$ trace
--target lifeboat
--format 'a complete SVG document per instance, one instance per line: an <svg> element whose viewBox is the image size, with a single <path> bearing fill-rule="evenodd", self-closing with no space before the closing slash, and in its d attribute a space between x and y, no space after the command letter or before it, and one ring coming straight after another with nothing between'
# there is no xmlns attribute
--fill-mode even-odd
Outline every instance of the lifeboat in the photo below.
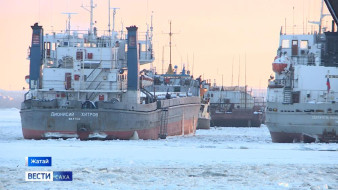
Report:
<svg viewBox="0 0 338 190"><path fill-rule="evenodd" d="M287 68L289 61L287 57L275 57L275 59L273 63L272 62L272 67L273 71L279 74L283 73L281 72L283 71Z"/></svg>

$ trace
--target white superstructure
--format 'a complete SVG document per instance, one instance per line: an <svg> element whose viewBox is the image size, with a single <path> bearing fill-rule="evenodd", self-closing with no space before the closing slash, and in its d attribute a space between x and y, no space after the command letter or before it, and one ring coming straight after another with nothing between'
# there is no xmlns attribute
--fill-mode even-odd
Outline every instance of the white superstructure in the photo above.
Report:
<svg viewBox="0 0 338 190"><path fill-rule="evenodd" d="M275 76L270 77L269 82L267 99L266 122L271 134L273 142L289 142L302 141L306 142L319 141L329 142L338 140L337 134L338 126L338 34L335 30L333 25L331 32L295 35L293 34L280 34L280 40L277 55L273 61L272 66Z"/></svg>
<svg viewBox="0 0 338 190"><path fill-rule="evenodd" d="M113 99L120 101L127 90L127 78L128 72L127 65L126 36L118 36L117 31L105 31L103 35L99 35L96 26L95 28L92 21L94 5L92 0L88 10L91 14L90 29L86 32L74 30L70 30L70 15L74 13L68 13L68 25L66 30L59 33L55 32L43 35L43 51L40 82L31 81L31 89L25 97L27 99L36 99L45 100L64 99L65 104L70 100L109 101ZM151 26L151 30L139 36L138 46L139 50L138 58L141 65L153 62L154 60L152 46L152 32L153 26Z"/></svg>

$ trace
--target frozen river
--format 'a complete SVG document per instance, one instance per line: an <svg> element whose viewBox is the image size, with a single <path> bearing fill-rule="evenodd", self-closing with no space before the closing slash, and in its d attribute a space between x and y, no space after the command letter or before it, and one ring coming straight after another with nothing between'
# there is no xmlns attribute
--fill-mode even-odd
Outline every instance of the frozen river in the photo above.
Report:
<svg viewBox="0 0 338 190"><path fill-rule="evenodd" d="M272 142L267 128L263 125L259 128L213 128L209 130L198 130L195 135L170 137L165 140L103 141L81 141L76 139L60 140L24 140L22 136L19 109L0 109L0 189L152 189L302 189L338 189L338 144L322 144L318 143L306 144L299 143L295 144L276 144ZM73 182L25 182L25 171L73 171ZM25 160L26 156L51 156L53 161L52 167L33 168L25 166Z"/></svg>

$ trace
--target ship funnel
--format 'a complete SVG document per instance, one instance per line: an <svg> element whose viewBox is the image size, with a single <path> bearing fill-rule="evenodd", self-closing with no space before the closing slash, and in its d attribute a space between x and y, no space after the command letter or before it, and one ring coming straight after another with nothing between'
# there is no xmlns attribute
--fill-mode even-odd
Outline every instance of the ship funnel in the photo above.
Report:
<svg viewBox="0 0 338 190"><path fill-rule="evenodd" d="M139 57L137 33L138 27L134 26L129 26L131 27L127 27L128 33L128 43L127 62L128 71L127 84L127 88L128 90L137 91L139 90Z"/></svg>
<svg viewBox="0 0 338 190"><path fill-rule="evenodd" d="M42 26L40 26L36 23L31 27L33 31L32 36L32 41L30 49L30 67L29 88L31 89L35 89L40 87L40 81L41 69L43 54L44 49L43 42L43 30Z"/></svg>

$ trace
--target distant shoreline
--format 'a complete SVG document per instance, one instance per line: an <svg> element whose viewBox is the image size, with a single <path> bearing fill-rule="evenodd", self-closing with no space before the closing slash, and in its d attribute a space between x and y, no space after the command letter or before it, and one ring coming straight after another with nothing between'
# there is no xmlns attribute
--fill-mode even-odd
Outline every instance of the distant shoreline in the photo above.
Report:
<svg viewBox="0 0 338 190"><path fill-rule="evenodd" d="M0 108L15 108L20 109L22 103L24 99L24 93L25 95L26 91L9 91L0 89Z"/></svg>

